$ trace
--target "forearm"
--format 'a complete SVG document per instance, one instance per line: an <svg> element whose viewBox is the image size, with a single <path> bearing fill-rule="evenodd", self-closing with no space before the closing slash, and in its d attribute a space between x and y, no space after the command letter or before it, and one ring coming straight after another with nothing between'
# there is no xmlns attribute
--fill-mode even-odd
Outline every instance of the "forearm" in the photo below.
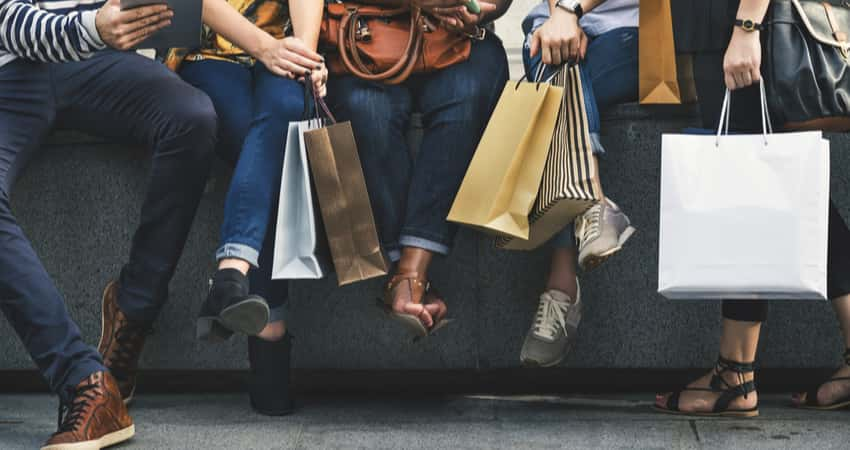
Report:
<svg viewBox="0 0 850 450"><path fill-rule="evenodd" d="M253 24L224 0L204 0L203 7L203 19L205 24L218 34L222 36L252 56L259 57L265 48L275 45L276 39Z"/></svg>
<svg viewBox="0 0 850 450"><path fill-rule="evenodd" d="M292 0L289 3L294 36L300 39L312 50L316 50L318 46L320 28L324 10L324 0Z"/></svg>
<svg viewBox="0 0 850 450"><path fill-rule="evenodd" d="M53 62L76 61L86 58L96 51L107 47L98 34L95 24L95 12L73 13L66 15L59 15L38 9L28 1L18 0L0 0L0 49L22 58L44 62Z"/></svg>
<svg viewBox="0 0 850 450"><path fill-rule="evenodd" d="M763 20L769 6L770 0L741 0L738 10L737 17L739 19L748 20L753 20L760 23Z"/></svg>

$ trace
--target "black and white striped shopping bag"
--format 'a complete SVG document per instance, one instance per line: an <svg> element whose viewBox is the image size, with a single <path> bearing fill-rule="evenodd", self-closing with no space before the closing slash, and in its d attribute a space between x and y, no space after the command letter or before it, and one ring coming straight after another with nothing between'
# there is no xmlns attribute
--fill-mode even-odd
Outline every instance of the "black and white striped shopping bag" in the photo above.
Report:
<svg viewBox="0 0 850 450"><path fill-rule="evenodd" d="M603 198L597 161L592 149L579 66L575 65L564 65L554 77L550 83L564 88L564 94L537 198L529 216L530 232L528 240L506 237L498 238L495 245L499 248L513 250L532 250L542 245L577 217Z"/></svg>

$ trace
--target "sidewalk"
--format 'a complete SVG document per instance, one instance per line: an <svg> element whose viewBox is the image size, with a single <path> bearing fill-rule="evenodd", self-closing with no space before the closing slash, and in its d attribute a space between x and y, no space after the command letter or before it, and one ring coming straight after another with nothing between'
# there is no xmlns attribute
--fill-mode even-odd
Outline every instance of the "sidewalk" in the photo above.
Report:
<svg viewBox="0 0 850 450"><path fill-rule="evenodd" d="M245 397L238 395L153 395L140 397L132 407L137 429L136 438L117 449L422 449L623 448L686 449L716 448L751 449L846 449L850 444L850 411L823 413L798 411L785 406L787 399L783 396L765 396L762 400L761 417L753 420L695 419L656 414L650 410L651 393L616 399L612 397L514 397L460 396L404 399L385 397L306 398L297 415L280 418L268 418L248 412ZM0 395L0 449L36 449L55 427L56 401L45 395Z"/></svg>

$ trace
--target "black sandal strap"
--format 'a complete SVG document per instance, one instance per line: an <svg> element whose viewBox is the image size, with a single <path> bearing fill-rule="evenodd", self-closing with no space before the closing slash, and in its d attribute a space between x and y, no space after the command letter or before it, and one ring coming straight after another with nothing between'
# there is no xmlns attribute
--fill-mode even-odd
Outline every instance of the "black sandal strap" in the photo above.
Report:
<svg viewBox="0 0 850 450"><path fill-rule="evenodd" d="M679 406L679 401L680 397L683 392L692 391L696 391L713 392L713 390L709 388L690 387L686 387L681 390L672 393L668 398L666 404L666 408L671 411L680 411Z"/></svg>
<svg viewBox="0 0 850 450"><path fill-rule="evenodd" d="M742 384L723 391L721 395L717 400L713 408L713 413L718 413L728 411L730 403L736 398L741 397L747 398L748 394L754 392L756 389L753 381L749 381Z"/></svg>

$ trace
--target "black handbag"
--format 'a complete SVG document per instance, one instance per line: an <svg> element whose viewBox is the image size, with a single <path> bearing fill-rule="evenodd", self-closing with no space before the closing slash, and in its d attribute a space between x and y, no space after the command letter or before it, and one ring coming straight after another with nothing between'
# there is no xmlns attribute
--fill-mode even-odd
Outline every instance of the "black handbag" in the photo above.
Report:
<svg viewBox="0 0 850 450"><path fill-rule="evenodd" d="M850 131L850 0L773 0L765 20L763 70L771 115L776 125L788 129L817 129L833 131Z"/></svg>

